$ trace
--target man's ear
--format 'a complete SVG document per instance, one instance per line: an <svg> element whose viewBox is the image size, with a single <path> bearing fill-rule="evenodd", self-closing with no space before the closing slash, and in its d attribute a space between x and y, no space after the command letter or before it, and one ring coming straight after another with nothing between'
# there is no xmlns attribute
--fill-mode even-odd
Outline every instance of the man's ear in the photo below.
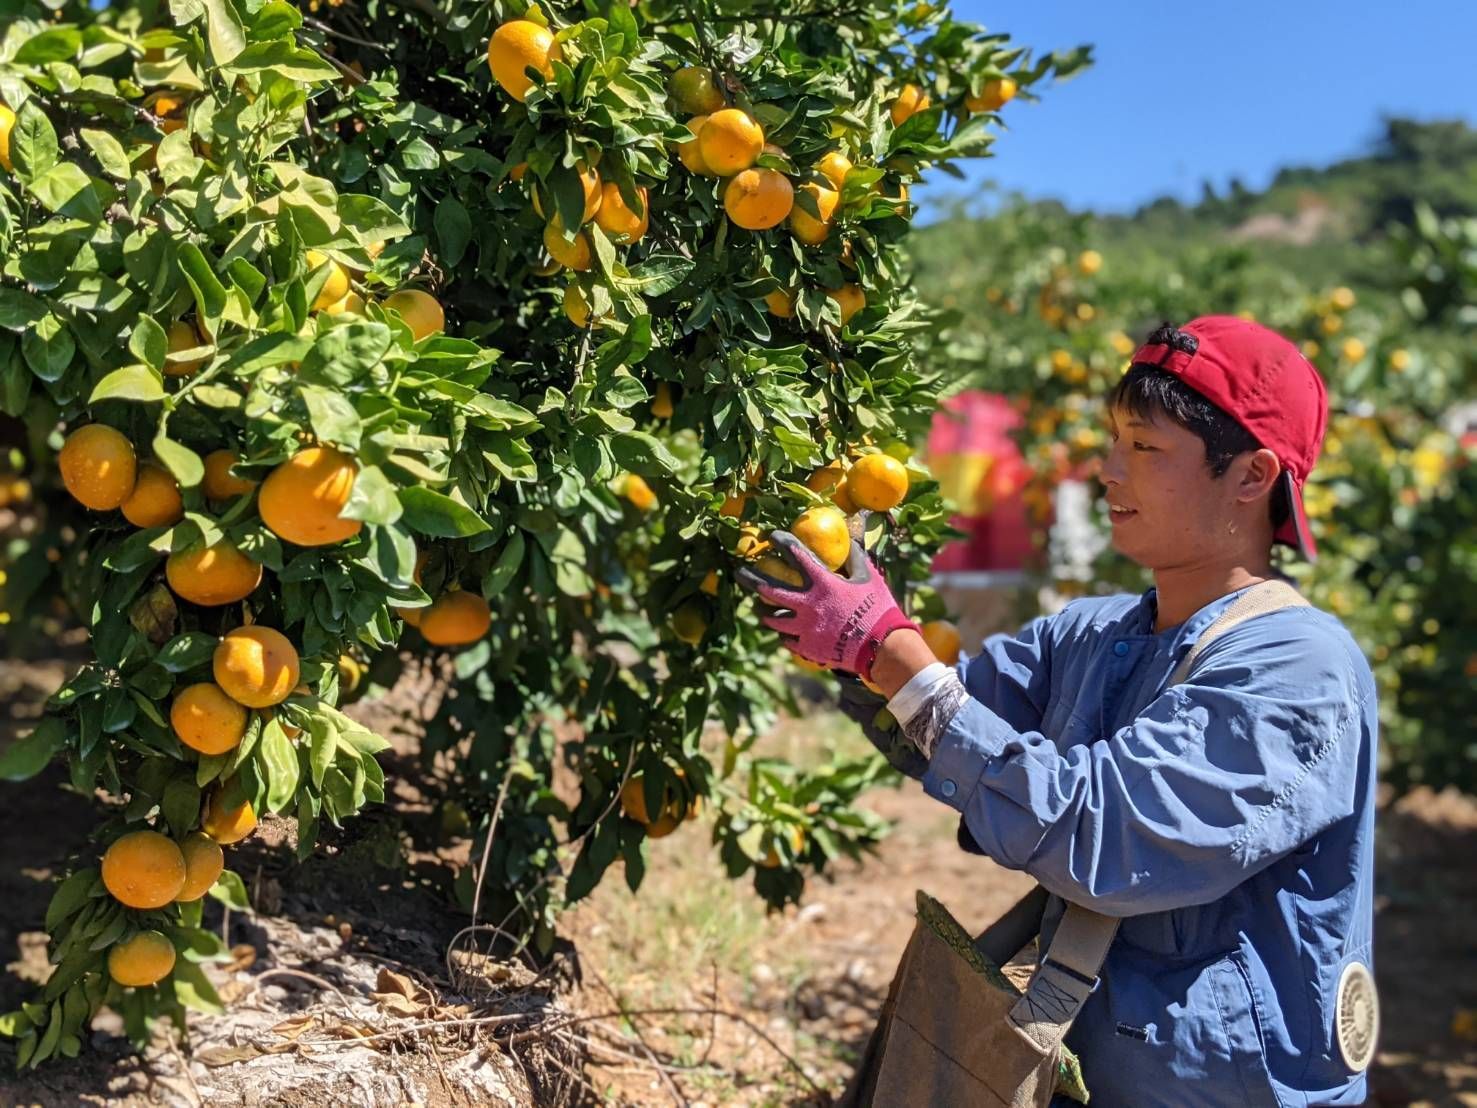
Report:
<svg viewBox="0 0 1477 1108"><path fill-rule="evenodd" d="M1242 469L1238 497L1247 503L1271 493L1282 470L1281 464L1275 453L1269 449L1263 448L1252 452L1246 460Z"/></svg>

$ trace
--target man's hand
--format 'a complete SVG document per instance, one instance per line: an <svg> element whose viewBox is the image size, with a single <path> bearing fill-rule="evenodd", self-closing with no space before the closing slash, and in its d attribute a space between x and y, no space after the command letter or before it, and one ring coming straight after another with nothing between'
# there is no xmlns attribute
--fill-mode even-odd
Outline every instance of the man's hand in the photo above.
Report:
<svg viewBox="0 0 1477 1108"><path fill-rule="evenodd" d="M789 531L775 531L771 538L785 560L798 570L804 583L792 586L746 566L738 571L736 580L778 610L762 616L763 624L780 633L785 646L798 656L812 662L868 677L882 642L891 631L901 628L918 629L901 611L878 570L854 539L843 576L831 571Z"/></svg>

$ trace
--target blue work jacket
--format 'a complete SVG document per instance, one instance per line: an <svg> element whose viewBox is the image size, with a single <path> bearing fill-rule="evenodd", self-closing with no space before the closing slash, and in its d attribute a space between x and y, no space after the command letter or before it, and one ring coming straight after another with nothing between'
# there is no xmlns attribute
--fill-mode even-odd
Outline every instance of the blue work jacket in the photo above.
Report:
<svg viewBox="0 0 1477 1108"><path fill-rule="evenodd" d="M958 670L971 696L943 732L922 781L927 793L962 813L961 837L1005 867L1026 871L1052 894L1042 934L1048 940L1066 899L1123 919L1099 980L1066 1041L1080 1057L1094 1108L1211 1105L1348 1105L1364 1103L1366 1078L1344 1061L1335 1032L1335 1000L1341 973L1353 961L1371 968L1377 701L1372 672L1356 643L1335 617L1313 607L1293 607L1251 619L1222 634L1200 655L1185 683L1166 689L1165 682L1199 635L1241 592L1216 599L1179 626L1155 633L1156 590L1143 594L1081 599L1011 635L992 635Z"/></svg>

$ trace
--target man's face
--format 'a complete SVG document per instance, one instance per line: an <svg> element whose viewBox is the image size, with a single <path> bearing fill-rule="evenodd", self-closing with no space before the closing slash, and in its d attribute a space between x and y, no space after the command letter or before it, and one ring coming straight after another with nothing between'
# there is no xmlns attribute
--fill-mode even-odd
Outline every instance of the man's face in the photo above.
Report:
<svg viewBox="0 0 1477 1108"><path fill-rule="evenodd" d="M1232 517L1232 470L1218 479L1211 475L1203 442L1194 434L1164 417L1154 420L1113 408L1106 417L1111 444L1099 474L1110 508L1112 547L1142 566L1154 570L1190 568L1219 561L1226 555L1228 523Z"/></svg>

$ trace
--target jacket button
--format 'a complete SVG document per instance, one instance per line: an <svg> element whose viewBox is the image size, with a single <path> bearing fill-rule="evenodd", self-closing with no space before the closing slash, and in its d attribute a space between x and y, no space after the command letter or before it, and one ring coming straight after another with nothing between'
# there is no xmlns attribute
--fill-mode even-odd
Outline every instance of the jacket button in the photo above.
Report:
<svg viewBox="0 0 1477 1108"><path fill-rule="evenodd" d="M946 780L941 783L940 790L941 794L946 798L951 798L956 794L957 790L956 783L952 780Z"/></svg>
<svg viewBox="0 0 1477 1108"><path fill-rule="evenodd" d="M1114 646L1113 650L1115 655L1122 657L1126 655L1129 651L1129 644L1123 641L1119 641Z"/></svg>

